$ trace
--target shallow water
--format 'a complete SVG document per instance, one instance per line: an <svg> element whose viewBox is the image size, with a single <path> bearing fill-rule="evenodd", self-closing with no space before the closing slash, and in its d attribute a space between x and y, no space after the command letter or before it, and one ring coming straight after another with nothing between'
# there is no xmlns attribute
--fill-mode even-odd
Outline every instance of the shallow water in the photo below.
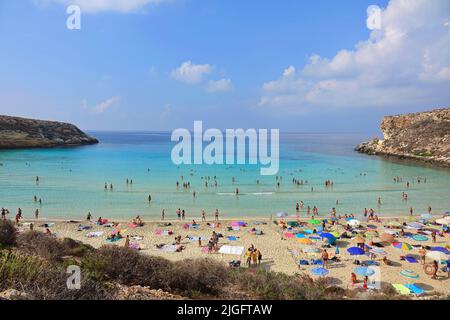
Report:
<svg viewBox="0 0 450 320"><path fill-rule="evenodd" d="M334 206L339 212L361 214L365 207L372 208L380 215L407 215L410 207L414 207L415 213L423 213L430 204L434 213L439 214L450 209L450 171L407 163L397 163L357 153L352 150L356 144L371 137L358 134L282 134L280 138L280 170L278 175L282 177L281 187L277 189L275 176L260 176L259 165L188 165L176 166L171 162L170 155L174 143L170 141L170 133L131 132L89 132L101 141L99 145L71 148L39 149L0 151L0 206L8 208L15 213L18 207L22 208L25 217L32 217L35 209L40 207L41 217L80 219L90 210L94 216L121 218L127 219L138 214L145 217L159 217L162 209L166 209L166 217L173 217L177 208L185 209L188 217L199 216L203 208L211 215L216 207L226 216L268 216L280 211L295 214L295 203L301 200L307 205L318 207L321 214L327 215ZM192 184L189 192L180 187L177 191L176 183L182 176ZM292 184L292 177L308 180L308 184L298 187ZM335 181L333 188L325 188L323 182L328 179ZM114 185L114 191L104 191L104 182ZM426 183L412 182L417 177L428 178ZM33 201L34 194L43 201L41 207ZM403 177L403 183L393 183L394 176ZM408 192L408 202L402 201L402 191ZM217 176L219 185L216 190L212 176ZM210 176L209 187L205 188L205 176ZM126 185L126 178L133 179L133 185ZM238 198L234 194L236 186L241 194ZM148 194L153 195L150 206L147 200ZM377 201L380 196L383 204L378 208ZM39 186L35 182L35 176L40 176ZM406 180L411 182L410 189L406 189ZM194 190L197 194L196 199L191 195ZM231 183L234 175L236 183Z"/></svg>

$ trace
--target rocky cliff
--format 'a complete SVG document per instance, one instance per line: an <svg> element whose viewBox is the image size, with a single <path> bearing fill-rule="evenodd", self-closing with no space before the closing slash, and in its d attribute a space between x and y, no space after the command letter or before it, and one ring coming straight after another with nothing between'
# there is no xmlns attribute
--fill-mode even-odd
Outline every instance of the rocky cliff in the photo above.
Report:
<svg viewBox="0 0 450 320"><path fill-rule="evenodd" d="M98 143L98 140L85 134L75 126L71 124L59 122L38 120L16 117L4 116L0 115L0 149L27 148L53 147L56 146L72 146L92 144Z"/></svg>
<svg viewBox="0 0 450 320"><path fill-rule="evenodd" d="M422 161L443 166L450 167L450 108L443 108L419 113L391 116L385 116L381 124L381 129L383 133L384 139L380 140L376 138L368 142L364 142L357 146L354 150L364 153L375 155L393 156L398 158L411 159Z"/></svg>

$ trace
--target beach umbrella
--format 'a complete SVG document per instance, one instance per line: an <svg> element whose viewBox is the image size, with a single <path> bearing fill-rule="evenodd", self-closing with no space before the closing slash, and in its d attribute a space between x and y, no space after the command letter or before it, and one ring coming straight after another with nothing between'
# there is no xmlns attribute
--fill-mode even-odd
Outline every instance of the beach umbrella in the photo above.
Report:
<svg viewBox="0 0 450 320"><path fill-rule="evenodd" d="M309 245L313 243L312 240L311 240L308 238L298 238L297 240L299 243Z"/></svg>
<svg viewBox="0 0 450 320"><path fill-rule="evenodd" d="M383 249L375 247L373 247L370 249L370 253L371 252L378 255L385 255L387 254Z"/></svg>
<svg viewBox="0 0 450 320"><path fill-rule="evenodd" d="M287 224L288 225L292 227L296 227L299 226L299 223L295 221L288 221Z"/></svg>
<svg viewBox="0 0 450 320"><path fill-rule="evenodd" d="M356 236L356 237L351 240L354 243L360 244L365 243L365 239L359 235Z"/></svg>
<svg viewBox="0 0 450 320"><path fill-rule="evenodd" d="M419 275L415 272L411 270L405 270L407 269L400 271L400 275L401 275L408 278L414 279L418 279L419 277Z"/></svg>
<svg viewBox="0 0 450 320"><path fill-rule="evenodd" d="M380 238L384 241L391 243L395 241L394 237L393 236L393 235L386 233L382 233L384 234L381 234Z"/></svg>
<svg viewBox="0 0 450 320"><path fill-rule="evenodd" d="M427 241L429 238L421 234L417 234L413 236L412 239L416 241Z"/></svg>
<svg viewBox="0 0 450 320"><path fill-rule="evenodd" d="M328 232L331 233L336 239L340 237L340 233L337 231L330 231L332 232Z"/></svg>
<svg viewBox="0 0 450 320"><path fill-rule="evenodd" d="M450 255L450 251L447 249L443 247L433 247L429 250L434 251L438 251L448 255L449 253Z"/></svg>
<svg viewBox="0 0 450 320"><path fill-rule="evenodd" d="M364 250L358 247L351 247L346 250L352 255L363 255L365 253Z"/></svg>
<svg viewBox="0 0 450 320"><path fill-rule="evenodd" d="M321 224L321 221L316 219L312 219L307 222L312 225L317 225Z"/></svg>
<svg viewBox="0 0 450 320"><path fill-rule="evenodd" d="M294 237L299 238L305 238L305 235L301 233L298 233L294 235L296 236Z"/></svg>
<svg viewBox="0 0 450 320"><path fill-rule="evenodd" d="M329 271L326 269L322 267L319 267L312 269L311 272L313 275L318 276L325 276L329 274Z"/></svg>
<svg viewBox="0 0 450 320"><path fill-rule="evenodd" d="M288 213L284 212L279 212L275 215L279 218L283 218L288 216Z"/></svg>
<svg viewBox="0 0 450 320"><path fill-rule="evenodd" d="M424 213L420 215L422 219L428 220L433 218L434 217L430 214L428 213Z"/></svg>
<svg viewBox="0 0 450 320"><path fill-rule="evenodd" d="M356 219L352 219L348 221L347 220L347 224L351 226L352 227L356 227L360 226L360 221Z"/></svg>
<svg viewBox="0 0 450 320"><path fill-rule="evenodd" d="M302 249L302 251L305 253L317 253L321 251L316 247L311 246L307 246Z"/></svg>
<svg viewBox="0 0 450 320"><path fill-rule="evenodd" d="M437 224L444 225L450 225L450 219L442 218L441 219L437 219L436 222Z"/></svg>
<svg viewBox="0 0 450 320"><path fill-rule="evenodd" d="M321 234L320 232L320 236L323 240L324 238L328 240L329 244L335 244L333 243L337 240L336 239L331 233L322 232Z"/></svg>
<svg viewBox="0 0 450 320"><path fill-rule="evenodd" d="M375 274L375 270L371 268L363 266L358 266L360 267L357 267L353 270L356 275L365 276L363 277L367 276L369 277Z"/></svg>
<svg viewBox="0 0 450 320"><path fill-rule="evenodd" d="M409 251L413 249L413 248L410 244L403 242L394 242L392 245L396 248L400 249L404 251Z"/></svg>
<svg viewBox="0 0 450 320"><path fill-rule="evenodd" d="M415 229L421 229L425 226L424 225L418 222L408 222L407 225L408 226Z"/></svg>
<svg viewBox="0 0 450 320"><path fill-rule="evenodd" d="M390 221L385 224L392 227L400 227L403 225L399 222L394 220L395 221Z"/></svg>
<svg viewBox="0 0 450 320"><path fill-rule="evenodd" d="M439 261L439 262L448 260L448 259L447 255L442 252L438 251L429 251L426 253L426 257L432 260L434 260Z"/></svg>

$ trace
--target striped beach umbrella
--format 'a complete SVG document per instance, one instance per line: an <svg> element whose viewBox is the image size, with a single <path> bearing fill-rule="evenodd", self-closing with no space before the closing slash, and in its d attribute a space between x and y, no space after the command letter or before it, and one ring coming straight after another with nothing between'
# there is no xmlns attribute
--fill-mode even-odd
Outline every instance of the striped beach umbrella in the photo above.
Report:
<svg viewBox="0 0 450 320"><path fill-rule="evenodd" d="M401 275L408 278L414 279L418 279L419 277L419 275L415 272L411 270L405 270L407 269L400 271L400 275Z"/></svg>
<svg viewBox="0 0 450 320"><path fill-rule="evenodd" d="M392 245L396 248L400 249L404 251L409 251L413 249L413 248L410 244L403 242L394 242Z"/></svg>
<svg viewBox="0 0 450 320"><path fill-rule="evenodd" d="M336 238L330 233L323 232L319 234L322 239L327 239L329 244L334 244L336 240Z"/></svg>

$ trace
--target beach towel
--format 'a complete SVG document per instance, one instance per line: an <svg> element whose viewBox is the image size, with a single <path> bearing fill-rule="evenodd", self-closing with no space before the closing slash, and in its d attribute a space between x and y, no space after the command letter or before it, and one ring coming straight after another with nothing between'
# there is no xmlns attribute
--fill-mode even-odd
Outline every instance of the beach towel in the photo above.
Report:
<svg viewBox="0 0 450 320"><path fill-rule="evenodd" d="M90 232L85 235L89 238L98 237L102 236L104 232L103 231L100 231L96 232Z"/></svg>
<svg viewBox="0 0 450 320"><path fill-rule="evenodd" d="M284 237L287 238L293 238L294 236L294 234L289 232L285 232L287 233L284 233Z"/></svg>
<svg viewBox="0 0 450 320"><path fill-rule="evenodd" d="M424 294L426 292L422 288L415 284L404 284L405 287L415 294L418 295Z"/></svg>
<svg viewBox="0 0 450 320"><path fill-rule="evenodd" d="M143 249L143 245L141 245L137 243L130 243L129 246L130 249L138 250L142 250Z"/></svg>
<svg viewBox="0 0 450 320"><path fill-rule="evenodd" d="M206 239L207 238L200 236L201 237L191 236L187 238L189 239L188 240L192 241L196 241L200 240L205 241Z"/></svg>
<svg viewBox="0 0 450 320"><path fill-rule="evenodd" d="M136 235L130 237L130 238L135 241L139 241L143 240L143 236L134 236Z"/></svg>
<svg viewBox="0 0 450 320"><path fill-rule="evenodd" d="M176 252L177 248L177 246L175 245L165 245L158 249L164 252Z"/></svg>
<svg viewBox="0 0 450 320"><path fill-rule="evenodd" d="M204 253L209 253L209 248L206 246L205 246L201 248L201 252Z"/></svg>
<svg viewBox="0 0 450 320"><path fill-rule="evenodd" d="M310 261L311 265L322 265L323 263L324 262L320 259L316 260L317 259L311 259Z"/></svg>
<svg viewBox="0 0 450 320"><path fill-rule="evenodd" d="M309 262L306 260L299 260L298 263L300 265L309 265Z"/></svg>
<svg viewBox="0 0 450 320"><path fill-rule="evenodd" d="M244 249L244 247L240 246L234 246L224 245L219 249L219 253L223 254L227 254L240 255L243 253Z"/></svg>
<svg viewBox="0 0 450 320"><path fill-rule="evenodd" d="M403 295L409 294L411 293L410 289L405 286L401 284L392 284L392 285L397 292L401 294L405 294Z"/></svg>
<svg viewBox="0 0 450 320"><path fill-rule="evenodd" d="M417 259L414 259L416 258L410 256L406 256L405 259L407 262L412 263L418 263Z"/></svg>
<svg viewBox="0 0 450 320"><path fill-rule="evenodd" d="M174 233L170 230L163 230L157 229L156 231L155 229L155 234L159 236L164 236L171 235Z"/></svg>
<svg viewBox="0 0 450 320"><path fill-rule="evenodd" d="M84 226L80 225L79 227L78 225L78 231L81 231L88 230L92 229L92 226Z"/></svg>
<svg viewBox="0 0 450 320"><path fill-rule="evenodd" d="M237 241L237 237L235 236L229 236L226 238L230 241Z"/></svg>
<svg viewBox="0 0 450 320"><path fill-rule="evenodd" d="M39 227L49 228L54 226L56 224L54 223L47 223L42 225Z"/></svg>
<svg viewBox="0 0 450 320"><path fill-rule="evenodd" d="M133 228L139 227L138 226L138 225L134 223L128 223L128 227Z"/></svg>
<svg viewBox="0 0 450 320"><path fill-rule="evenodd" d="M116 242L122 239L123 238L110 238L112 239L108 239L105 241L111 243Z"/></svg>

